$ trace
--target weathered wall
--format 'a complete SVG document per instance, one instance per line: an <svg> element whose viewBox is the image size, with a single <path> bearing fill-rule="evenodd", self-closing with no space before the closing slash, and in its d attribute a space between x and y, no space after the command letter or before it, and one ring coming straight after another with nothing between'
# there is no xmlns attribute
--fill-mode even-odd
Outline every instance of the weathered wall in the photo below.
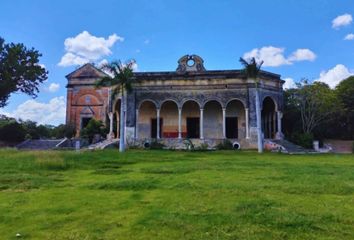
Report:
<svg viewBox="0 0 354 240"><path fill-rule="evenodd" d="M81 129L81 119L85 117L90 117L99 120L106 124L106 116L108 100L108 89L105 88L101 89L96 89L92 86L75 86L67 89L67 119L66 117L67 124L71 124L75 125L77 134L78 135Z"/></svg>

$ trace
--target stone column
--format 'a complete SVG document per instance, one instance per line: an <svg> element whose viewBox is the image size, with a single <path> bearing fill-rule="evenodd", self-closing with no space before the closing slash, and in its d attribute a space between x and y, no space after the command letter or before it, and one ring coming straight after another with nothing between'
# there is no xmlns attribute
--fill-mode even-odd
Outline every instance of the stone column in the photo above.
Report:
<svg viewBox="0 0 354 240"><path fill-rule="evenodd" d="M117 138L119 138L120 130L120 116L118 111L116 111L116 116L117 124L116 128L117 126L116 132L117 130Z"/></svg>
<svg viewBox="0 0 354 240"><path fill-rule="evenodd" d="M277 131L277 112L273 112L272 119L273 117L273 124L272 128L275 135L276 135Z"/></svg>
<svg viewBox="0 0 354 240"><path fill-rule="evenodd" d="M109 112L108 115L110 123L109 128L109 133L107 135L107 139L112 139L114 138L113 127L113 113L111 112Z"/></svg>
<svg viewBox="0 0 354 240"><path fill-rule="evenodd" d="M204 118L203 110L201 107L200 112L200 139L204 139L204 134L203 130L204 130L203 126Z"/></svg>
<svg viewBox="0 0 354 240"><path fill-rule="evenodd" d="M160 110L158 107L157 112L157 139L160 139Z"/></svg>
<svg viewBox="0 0 354 240"><path fill-rule="evenodd" d="M222 121L223 135L223 139L226 139L226 122L225 124L226 118L226 110L224 107L222 110Z"/></svg>
<svg viewBox="0 0 354 240"><path fill-rule="evenodd" d="M284 137L283 133L282 132L282 113L281 111L277 111L277 128L276 139L283 139Z"/></svg>
<svg viewBox="0 0 354 240"><path fill-rule="evenodd" d="M247 108L245 108L245 113L246 127L246 139L249 139L250 135L249 137L249 109Z"/></svg>
<svg viewBox="0 0 354 240"><path fill-rule="evenodd" d="M182 137L182 108L178 108L178 139L181 139Z"/></svg>
<svg viewBox="0 0 354 240"><path fill-rule="evenodd" d="M139 109L136 109L136 115L135 122L136 120L135 134L135 138L138 139L139 137L138 133L139 119Z"/></svg>

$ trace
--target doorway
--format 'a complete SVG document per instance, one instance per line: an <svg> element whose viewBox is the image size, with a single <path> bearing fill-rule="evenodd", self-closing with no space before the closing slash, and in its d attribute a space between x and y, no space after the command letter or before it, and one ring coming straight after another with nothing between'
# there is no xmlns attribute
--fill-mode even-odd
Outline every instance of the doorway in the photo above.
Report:
<svg viewBox="0 0 354 240"><path fill-rule="evenodd" d="M239 138L238 137L238 118L236 117L226 117L225 122L226 120L226 138L235 139Z"/></svg>
<svg viewBox="0 0 354 240"><path fill-rule="evenodd" d="M157 118L152 118L151 121L151 138L157 138ZM160 127L159 138L161 138L162 132L163 120L164 119L160 118Z"/></svg>
<svg viewBox="0 0 354 240"><path fill-rule="evenodd" d="M187 128L187 138L199 138L200 136L200 122L199 118L192 117L194 118L186 118Z"/></svg>

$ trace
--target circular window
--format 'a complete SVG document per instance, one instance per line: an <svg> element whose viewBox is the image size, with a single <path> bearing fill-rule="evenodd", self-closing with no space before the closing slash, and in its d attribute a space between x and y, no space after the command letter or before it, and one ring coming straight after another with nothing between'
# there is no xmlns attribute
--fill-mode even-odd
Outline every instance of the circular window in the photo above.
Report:
<svg viewBox="0 0 354 240"><path fill-rule="evenodd" d="M195 62L193 59L190 59L187 61L187 65L190 67L194 66Z"/></svg>

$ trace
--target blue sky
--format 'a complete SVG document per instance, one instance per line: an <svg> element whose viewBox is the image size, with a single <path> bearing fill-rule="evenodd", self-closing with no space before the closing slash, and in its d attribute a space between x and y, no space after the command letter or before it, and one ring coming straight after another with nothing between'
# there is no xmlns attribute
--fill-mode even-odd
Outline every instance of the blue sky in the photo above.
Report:
<svg viewBox="0 0 354 240"><path fill-rule="evenodd" d="M354 1L342 0L305 0L203 1L192 0L166 1L158 0L119 1L107 0L96 1L66 0L56 1L34 0L0 0L0 35L7 42L20 42L37 49L43 54L41 61L49 71L48 81L42 85L38 98L34 99L22 94L13 94L8 105L0 111L11 116L31 119L44 123L58 124L64 122L65 114L66 81L65 75L77 68L78 64L89 60L98 63L104 60L120 59L124 60L134 58L137 62L138 71L176 70L177 60L184 54L197 54L204 58L206 69L237 69L241 67L238 61L240 56L249 57L254 56L265 61L265 70L281 74L282 78L287 80L288 86L302 78L326 82L333 87L343 78L354 73L354 34L354 24L352 19L354 14Z"/></svg>

